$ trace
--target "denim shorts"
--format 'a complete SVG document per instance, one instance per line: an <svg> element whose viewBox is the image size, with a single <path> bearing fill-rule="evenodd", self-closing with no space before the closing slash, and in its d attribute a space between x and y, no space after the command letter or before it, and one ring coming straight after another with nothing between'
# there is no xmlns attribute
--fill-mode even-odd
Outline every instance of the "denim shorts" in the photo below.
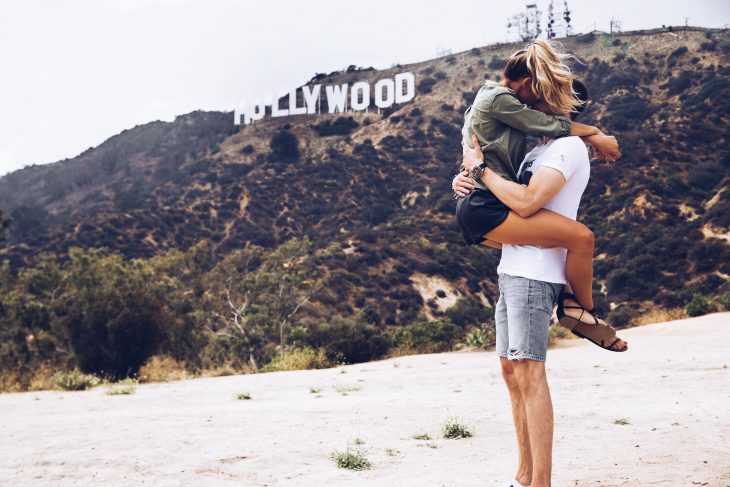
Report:
<svg viewBox="0 0 730 487"><path fill-rule="evenodd" d="M549 330L553 307L562 289L563 284L551 283L501 273L499 277L499 286L500 294L495 311L496 337L496 354L511 360L531 359L545 362L546 356Z"/></svg>

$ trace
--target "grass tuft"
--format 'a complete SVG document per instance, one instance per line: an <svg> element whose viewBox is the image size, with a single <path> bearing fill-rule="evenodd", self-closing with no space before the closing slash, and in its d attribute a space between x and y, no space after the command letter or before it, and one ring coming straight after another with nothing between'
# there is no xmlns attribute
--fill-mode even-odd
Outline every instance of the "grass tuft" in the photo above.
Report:
<svg viewBox="0 0 730 487"><path fill-rule="evenodd" d="M456 439L465 438L473 436L473 435L466 425L462 423L455 417L449 417L446 421L443 426L443 437L449 439Z"/></svg>
<svg viewBox="0 0 730 487"><path fill-rule="evenodd" d="M371 462L366 457L364 452L360 449L353 449L348 446L346 450L341 452L339 451L332 452L332 457L338 467L356 471L368 469L372 467Z"/></svg>
<svg viewBox="0 0 730 487"><path fill-rule="evenodd" d="M333 387L336 391L342 395L347 395L351 392L359 391L361 388L360 386L352 385L337 385Z"/></svg>
<svg viewBox="0 0 730 487"><path fill-rule="evenodd" d="M107 388L106 395L129 395L134 394L139 383L137 379L131 378L126 378L116 382L108 383Z"/></svg>

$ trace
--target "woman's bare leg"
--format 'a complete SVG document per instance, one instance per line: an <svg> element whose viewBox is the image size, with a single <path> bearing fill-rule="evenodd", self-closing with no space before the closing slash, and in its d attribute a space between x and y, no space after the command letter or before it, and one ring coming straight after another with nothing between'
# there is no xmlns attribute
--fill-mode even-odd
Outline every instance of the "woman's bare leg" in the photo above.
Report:
<svg viewBox="0 0 730 487"><path fill-rule="evenodd" d="M582 224L552 211L542 209L529 217L524 218L511 211L505 221L484 236L490 241L506 244L525 245L533 245L547 247L561 247L567 249L566 268L566 278L571 285L580 304L587 309L594 309L592 294L594 237L592 231Z"/></svg>

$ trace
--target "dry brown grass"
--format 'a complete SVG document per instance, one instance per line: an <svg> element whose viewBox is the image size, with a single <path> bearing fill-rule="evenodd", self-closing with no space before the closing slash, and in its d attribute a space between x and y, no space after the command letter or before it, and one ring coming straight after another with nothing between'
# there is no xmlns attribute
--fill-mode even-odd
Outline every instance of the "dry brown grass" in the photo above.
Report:
<svg viewBox="0 0 730 487"><path fill-rule="evenodd" d="M52 369L50 365L44 364L37 368L31 377L28 390L33 391L56 389L56 385L53 379L54 374L56 371Z"/></svg>
<svg viewBox="0 0 730 487"><path fill-rule="evenodd" d="M656 307L638 316L631 321L631 326L638 326L663 322L679 320L689 318L684 308L666 308Z"/></svg>
<svg viewBox="0 0 730 487"><path fill-rule="evenodd" d="M53 376L56 371L52 369L49 364L42 364L33 371L31 375L14 371L3 371L0 375L0 392L20 392L57 389L55 382L54 384Z"/></svg>
<svg viewBox="0 0 730 487"><path fill-rule="evenodd" d="M423 352L406 345L399 345L401 346L394 347L389 350L386 355L383 359L397 358L397 357L413 355L421 354L425 352Z"/></svg>
<svg viewBox="0 0 730 487"><path fill-rule="evenodd" d="M262 367L261 372L268 372L292 370L303 370L319 368L325 368L330 366L324 349L320 348L316 351L308 347L301 349L297 348L280 352L275 356L271 362Z"/></svg>
<svg viewBox="0 0 730 487"><path fill-rule="evenodd" d="M25 390L23 383L22 377L18 373L12 372L7 372L3 371L0 375L0 392L21 392Z"/></svg>
<svg viewBox="0 0 730 487"><path fill-rule="evenodd" d="M141 367L138 376L140 382L161 382L186 379L192 377L185 368L183 363L169 356L153 356Z"/></svg>
<svg viewBox="0 0 730 487"><path fill-rule="evenodd" d="M242 370L235 367L231 364L227 363L226 364L220 365L213 368L205 369L200 372L196 377L215 377L246 374L254 371L248 367Z"/></svg>
<svg viewBox="0 0 730 487"><path fill-rule="evenodd" d="M557 340L579 338L570 332L570 330L554 322L550 327L549 331L548 342L548 348L554 345L559 341Z"/></svg>

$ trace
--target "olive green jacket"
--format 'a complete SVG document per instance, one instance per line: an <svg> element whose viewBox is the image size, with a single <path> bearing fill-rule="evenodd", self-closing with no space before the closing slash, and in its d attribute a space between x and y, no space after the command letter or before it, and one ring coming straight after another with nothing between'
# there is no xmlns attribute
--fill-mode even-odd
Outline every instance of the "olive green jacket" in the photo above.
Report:
<svg viewBox="0 0 730 487"><path fill-rule="evenodd" d="M462 134L467 139L469 146L473 148L472 133L477 136L488 167L506 179L518 182L517 173L526 153L526 135L556 138L570 135L571 121L568 117L548 115L544 113L530 108L518 100L514 91L494 81L487 80L479 90L472 105L467 108ZM482 181L472 178L477 187L487 189ZM460 171L465 169L462 163Z"/></svg>

